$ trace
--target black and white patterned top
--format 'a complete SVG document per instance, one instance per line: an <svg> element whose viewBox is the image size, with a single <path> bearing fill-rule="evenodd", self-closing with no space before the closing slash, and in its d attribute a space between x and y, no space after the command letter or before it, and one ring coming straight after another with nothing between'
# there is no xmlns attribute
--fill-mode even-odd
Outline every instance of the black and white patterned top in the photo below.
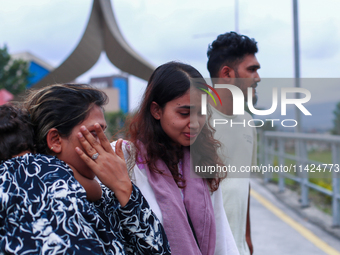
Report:
<svg viewBox="0 0 340 255"><path fill-rule="evenodd" d="M137 187L133 185L133 190L129 202L122 208L113 192L103 186L103 194L101 199L93 203L87 200L85 190L74 177L72 171L67 164L52 156L27 154L4 162L0 165L0 253L11 254L170 254L170 248L163 228Z"/></svg>

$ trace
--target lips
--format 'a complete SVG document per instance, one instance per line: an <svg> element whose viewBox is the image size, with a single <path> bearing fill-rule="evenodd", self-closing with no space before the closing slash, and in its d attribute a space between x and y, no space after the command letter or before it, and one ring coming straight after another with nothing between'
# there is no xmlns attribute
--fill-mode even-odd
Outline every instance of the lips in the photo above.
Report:
<svg viewBox="0 0 340 255"><path fill-rule="evenodd" d="M184 134L186 137L191 139L197 137L198 133L196 132L193 132L189 133L184 133Z"/></svg>

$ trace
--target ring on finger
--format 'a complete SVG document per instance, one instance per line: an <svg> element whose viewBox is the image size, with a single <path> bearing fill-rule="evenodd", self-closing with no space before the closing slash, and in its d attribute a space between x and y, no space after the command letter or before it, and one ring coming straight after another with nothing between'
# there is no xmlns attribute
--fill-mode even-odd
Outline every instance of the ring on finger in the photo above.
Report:
<svg viewBox="0 0 340 255"><path fill-rule="evenodd" d="M93 154L91 158L94 160L96 160L98 158L99 154L100 153L95 153L94 156Z"/></svg>

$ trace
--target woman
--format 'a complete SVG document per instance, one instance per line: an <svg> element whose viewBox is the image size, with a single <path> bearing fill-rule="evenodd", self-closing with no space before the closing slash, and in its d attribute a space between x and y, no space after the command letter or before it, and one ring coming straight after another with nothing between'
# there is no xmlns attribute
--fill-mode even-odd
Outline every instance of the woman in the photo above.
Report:
<svg viewBox="0 0 340 255"><path fill-rule="evenodd" d="M0 183L3 191L0 196L0 249L7 254L142 254L170 254L167 240L162 227L139 190L130 182L121 148L122 141L117 141L116 154L112 149L102 130L106 128L102 106L107 102L107 97L104 93L84 85L62 84L45 87L30 95L26 104L34 130L37 155L27 154L5 162L0 167ZM106 186L100 186L95 176Z"/></svg>
<svg viewBox="0 0 340 255"><path fill-rule="evenodd" d="M204 166L215 165L220 162L216 152L219 143L213 139L213 134L206 121L205 115L201 115L201 98L204 79L196 69L186 64L171 62L157 68L151 76L139 109L132 119L127 135L130 144L126 143L124 148L126 160L136 159L136 163L131 172L132 181L139 187L157 216L161 220L170 243L171 250L175 254L193 255L202 254L238 254L237 249L226 218L223 207L221 192L218 188L221 180L218 176L209 176L212 178L198 178L190 167L190 154L195 161L195 165Z"/></svg>

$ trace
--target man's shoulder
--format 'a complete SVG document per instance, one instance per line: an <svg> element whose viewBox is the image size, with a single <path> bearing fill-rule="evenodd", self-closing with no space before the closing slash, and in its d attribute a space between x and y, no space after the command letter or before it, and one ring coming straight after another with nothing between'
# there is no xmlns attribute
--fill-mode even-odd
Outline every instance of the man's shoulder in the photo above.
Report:
<svg viewBox="0 0 340 255"><path fill-rule="evenodd" d="M244 115L237 115L237 116L242 118L248 121L253 119L252 115L250 113L246 111L244 111Z"/></svg>

